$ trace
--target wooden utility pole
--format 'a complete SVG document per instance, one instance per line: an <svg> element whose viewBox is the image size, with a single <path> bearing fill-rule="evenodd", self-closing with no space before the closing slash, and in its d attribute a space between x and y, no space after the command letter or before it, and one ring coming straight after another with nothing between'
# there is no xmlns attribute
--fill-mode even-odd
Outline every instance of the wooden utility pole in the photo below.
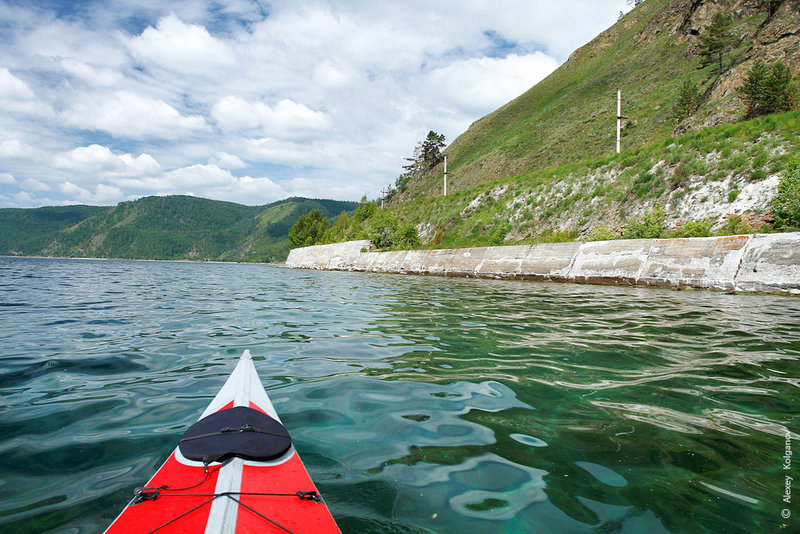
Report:
<svg viewBox="0 0 800 534"><path fill-rule="evenodd" d="M386 195L388 192L386 188L385 187L381 189L382 196L381 197L381 209L385 208L384 207L384 199Z"/></svg>
<svg viewBox="0 0 800 534"><path fill-rule="evenodd" d="M616 153L620 153L621 149L621 119L628 119L628 117L621 114L621 91L622 90L618 89L617 94L617 132L616 149Z"/></svg>
<svg viewBox="0 0 800 534"><path fill-rule="evenodd" d="M616 153L620 153L621 149L621 118L622 120L621 111L621 91L622 90L618 89L617 94L617 122L616 131L617 135L616 140Z"/></svg>
<svg viewBox="0 0 800 534"><path fill-rule="evenodd" d="M447 155L445 155L444 158L444 182L443 193L445 197L447 194Z"/></svg>

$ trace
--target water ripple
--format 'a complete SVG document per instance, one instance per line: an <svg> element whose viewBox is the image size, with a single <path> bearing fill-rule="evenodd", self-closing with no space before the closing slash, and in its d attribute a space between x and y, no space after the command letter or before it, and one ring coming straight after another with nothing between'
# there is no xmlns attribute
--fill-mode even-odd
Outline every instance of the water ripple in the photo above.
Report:
<svg viewBox="0 0 800 534"><path fill-rule="evenodd" d="M515 282L294 271L265 266L2 258L0 262L0 526L12 532L101 532L140 485L150 477L226 378L240 352L250 348L260 374L302 456L344 532L762 532L776 529L784 474L782 454L800 438L796 401L800 378L800 300L778 297Z"/></svg>

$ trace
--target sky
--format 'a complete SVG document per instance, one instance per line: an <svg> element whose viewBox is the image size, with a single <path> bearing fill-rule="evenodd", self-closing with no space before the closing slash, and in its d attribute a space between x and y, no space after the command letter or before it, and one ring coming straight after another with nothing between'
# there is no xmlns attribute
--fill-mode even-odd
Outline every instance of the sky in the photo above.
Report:
<svg viewBox="0 0 800 534"><path fill-rule="evenodd" d="M447 0L367 1L345 0L172 0L0 0L0 208L78 204L111 205L149 195L185 194L258 206L293 196L347 200L378 197L382 189L395 181L417 144L431 130L445 135L448 144L477 120L531 88L566 60L571 53L614 23L621 12L630 9L624 0Z"/></svg>

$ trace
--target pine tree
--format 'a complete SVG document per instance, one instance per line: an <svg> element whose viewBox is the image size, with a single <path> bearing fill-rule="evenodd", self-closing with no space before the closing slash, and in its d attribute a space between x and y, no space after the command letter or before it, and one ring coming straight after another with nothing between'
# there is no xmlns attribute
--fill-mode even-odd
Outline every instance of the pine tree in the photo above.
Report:
<svg viewBox="0 0 800 534"><path fill-rule="evenodd" d="M425 139L417 144L412 158L404 158L410 163L402 168L406 170L405 176L409 178L418 176L427 170L432 168L442 161L441 149L445 146L445 136L430 130Z"/></svg>
<svg viewBox="0 0 800 534"><path fill-rule="evenodd" d="M755 116L792 110L798 108L798 88L788 67L783 62L778 61L768 68L762 60L756 60L742 85L737 90L744 105L748 116Z"/></svg>
<svg viewBox="0 0 800 534"><path fill-rule="evenodd" d="M697 53L701 56L701 65L705 66L716 63L718 76L722 74L724 65L724 55L731 50L738 40L732 33L732 25L733 21L732 16L719 12L714 15L711 23L705 29L705 33L700 35L700 48Z"/></svg>
<svg viewBox="0 0 800 534"><path fill-rule="evenodd" d="M766 81L765 93L765 105L768 113L782 112L796 109L798 105L798 90L796 85L793 81L793 76L790 69L780 60L773 64L770 74Z"/></svg>
<svg viewBox="0 0 800 534"><path fill-rule="evenodd" d="M757 116L765 113L764 108L764 98L767 78L769 73L765 64L760 60L756 60L742 86L738 87L737 90L745 106L747 116Z"/></svg>
<svg viewBox="0 0 800 534"><path fill-rule="evenodd" d="M441 150L445 145L445 136L442 134L438 134L433 131L429 131L422 146L422 154L423 160L427 168L431 168L438 164L442 159Z"/></svg>
<svg viewBox="0 0 800 534"><path fill-rule="evenodd" d="M776 227L800 227L800 163L795 157L787 166L781 174L779 181L777 193L772 201L772 211L776 218Z"/></svg>
<svg viewBox="0 0 800 534"><path fill-rule="evenodd" d="M698 109L702 102L702 94L700 93L698 85L694 83L690 80L686 80L679 91L679 96L674 111L674 115L676 122L680 123L687 118Z"/></svg>

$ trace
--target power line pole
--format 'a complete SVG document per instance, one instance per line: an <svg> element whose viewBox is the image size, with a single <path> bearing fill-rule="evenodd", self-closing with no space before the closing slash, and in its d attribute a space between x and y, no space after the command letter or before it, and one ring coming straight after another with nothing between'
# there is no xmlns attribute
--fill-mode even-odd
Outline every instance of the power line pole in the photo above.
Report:
<svg viewBox="0 0 800 534"><path fill-rule="evenodd" d="M621 111L621 91L622 90L618 89L617 94L617 122L616 131L617 135L616 142L616 153L620 153L621 149L621 118L622 120Z"/></svg>
<svg viewBox="0 0 800 534"><path fill-rule="evenodd" d="M628 117L621 114L621 91L622 90L618 89L617 94L617 132L616 149L616 153L620 153L621 149L621 119L628 119Z"/></svg>
<svg viewBox="0 0 800 534"><path fill-rule="evenodd" d="M386 188L385 187L381 189L381 195L382 193L381 200L381 209L385 208L384 207L384 199L386 195L388 192Z"/></svg>
<svg viewBox="0 0 800 534"><path fill-rule="evenodd" d="M444 158L444 182L443 193L445 197L447 194L447 155L445 155Z"/></svg>

